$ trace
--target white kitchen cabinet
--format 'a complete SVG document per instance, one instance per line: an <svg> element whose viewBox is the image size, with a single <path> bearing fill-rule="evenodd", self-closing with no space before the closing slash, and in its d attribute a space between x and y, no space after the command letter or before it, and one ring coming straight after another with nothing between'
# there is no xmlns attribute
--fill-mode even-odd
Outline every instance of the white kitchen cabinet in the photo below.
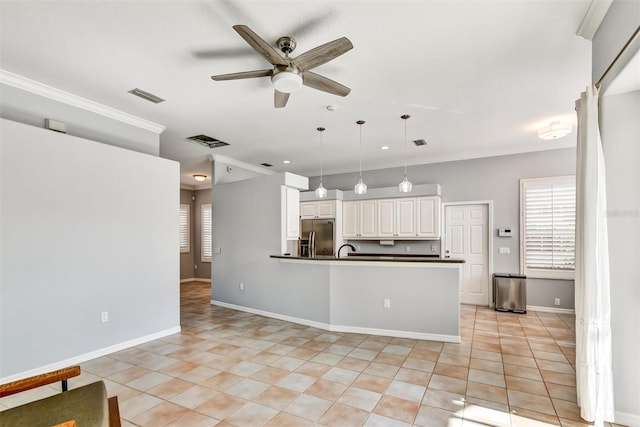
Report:
<svg viewBox="0 0 640 427"><path fill-rule="evenodd" d="M416 233L416 199L412 198L405 198L403 199L396 199L395 208L395 237L406 238L415 237Z"/></svg>
<svg viewBox="0 0 640 427"><path fill-rule="evenodd" d="M300 203L300 218L303 219L336 218L336 203L335 199L330 201L320 201L304 202Z"/></svg>
<svg viewBox="0 0 640 427"><path fill-rule="evenodd" d="M396 237L396 199L383 199L377 202L377 209L378 237Z"/></svg>
<svg viewBox="0 0 640 427"><path fill-rule="evenodd" d="M342 238L373 238L377 237L377 224L376 220L377 214L377 200L365 200L363 201L348 201L343 203L343 216L342 221L343 231Z"/></svg>
<svg viewBox="0 0 640 427"><path fill-rule="evenodd" d="M299 228L300 224L299 221L300 213L299 190L291 187L284 187L283 195L284 199L283 201L285 214L285 235L287 240L297 240L299 236Z"/></svg>
<svg viewBox="0 0 640 427"><path fill-rule="evenodd" d="M378 200L378 215L377 219L378 225L378 236L384 238L409 238L416 237L415 212L416 198L402 198L400 199L388 199Z"/></svg>
<svg viewBox="0 0 640 427"><path fill-rule="evenodd" d="M417 230L416 237L425 238L440 238L440 197L436 196L431 196L429 197L421 197L416 199L416 220Z"/></svg>

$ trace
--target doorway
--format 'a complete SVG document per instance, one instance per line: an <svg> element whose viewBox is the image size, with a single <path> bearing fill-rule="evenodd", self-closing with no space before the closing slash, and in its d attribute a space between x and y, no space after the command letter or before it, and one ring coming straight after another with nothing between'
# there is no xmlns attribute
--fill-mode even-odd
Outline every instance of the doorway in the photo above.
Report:
<svg viewBox="0 0 640 427"><path fill-rule="evenodd" d="M492 211L492 201L484 202L465 202L443 203L444 217L442 253L444 258L458 258L466 260L462 267L462 275L460 283L460 303L486 306L490 305L491 297L490 281L491 271L491 242L489 234Z"/></svg>

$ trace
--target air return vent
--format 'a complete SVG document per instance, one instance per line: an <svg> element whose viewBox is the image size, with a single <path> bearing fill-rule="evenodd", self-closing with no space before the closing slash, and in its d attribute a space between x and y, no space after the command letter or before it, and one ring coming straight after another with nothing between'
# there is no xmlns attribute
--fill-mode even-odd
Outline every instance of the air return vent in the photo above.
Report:
<svg viewBox="0 0 640 427"><path fill-rule="evenodd" d="M271 167L274 165L264 162L266 163L261 163L262 166L267 167Z"/></svg>
<svg viewBox="0 0 640 427"><path fill-rule="evenodd" d="M197 143L204 146L212 149L229 145L228 143L219 140L208 136L203 134L193 136L185 138L189 141Z"/></svg>
<svg viewBox="0 0 640 427"><path fill-rule="evenodd" d="M427 144L426 140L422 139L418 139L413 141L413 143L417 146L423 146L427 145Z"/></svg>
<svg viewBox="0 0 640 427"><path fill-rule="evenodd" d="M139 97L146 100L157 104L158 103L164 102L165 100L155 95L145 91L138 88L136 88L129 91L127 92L129 93Z"/></svg>

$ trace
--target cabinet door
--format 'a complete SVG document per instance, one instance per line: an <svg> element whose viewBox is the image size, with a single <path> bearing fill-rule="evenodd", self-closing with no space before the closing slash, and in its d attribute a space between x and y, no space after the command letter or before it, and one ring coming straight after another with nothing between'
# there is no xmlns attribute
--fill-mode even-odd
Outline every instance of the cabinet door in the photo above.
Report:
<svg viewBox="0 0 640 427"><path fill-rule="evenodd" d="M395 221L395 237L416 237L416 226L415 222L416 212L416 199L410 198L406 198L404 199L397 199L395 205L396 210Z"/></svg>
<svg viewBox="0 0 640 427"><path fill-rule="evenodd" d="M392 237L396 236L396 200L390 199L385 199L377 201L377 214L378 236L383 237Z"/></svg>
<svg viewBox="0 0 640 427"><path fill-rule="evenodd" d="M329 201L325 202L316 202L316 214L318 218L335 218L335 201Z"/></svg>
<svg viewBox="0 0 640 427"><path fill-rule="evenodd" d="M300 223L299 219L300 215L299 190L294 188L286 187L286 239L298 239L299 235L299 229Z"/></svg>
<svg viewBox="0 0 640 427"><path fill-rule="evenodd" d="M342 234L344 238L354 238L359 237L359 201L347 201L343 203Z"/></svg>
<svg viewBox="0 0 640 427"><path fill-rule="evenodd" d="M440 198L436 196L431 197L417 198L417 231L418 237L438 238L440 234Z"/></svg>
<svg viewBox="0 0 640 427"><path fill-rule="evenodd" d="M377 209L377 200L367 200L359 202L360 216L359 214L360 222L360 228L359 233L360 237L377 237L377 223L376 219Z"/></svg>
<svg viewBox="0 0 640 427"><path fill-rule="evenodd" d="M300 218L303 219L311 219L316 218L317 214L317 206L315 202L302 202L304 203L300 203Z"/></svg>

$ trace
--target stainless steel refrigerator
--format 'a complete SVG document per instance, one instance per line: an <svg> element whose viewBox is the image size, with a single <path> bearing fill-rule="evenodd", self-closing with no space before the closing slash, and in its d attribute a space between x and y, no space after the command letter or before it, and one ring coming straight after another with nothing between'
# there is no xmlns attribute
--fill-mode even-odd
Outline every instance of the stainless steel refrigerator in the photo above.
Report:
<svg viewBox="0 0 640 427"><path fill-rule="evenodd" d="M301 244L304 248L305 243L308 248L308 254L301 253L301 256L333 256L335 252L334 243L334 231L335 219L306 219L301 221L301 237ZM313 252L312 242L309 242L309 235L313 232L315 236L315 255Z"/></svg>

